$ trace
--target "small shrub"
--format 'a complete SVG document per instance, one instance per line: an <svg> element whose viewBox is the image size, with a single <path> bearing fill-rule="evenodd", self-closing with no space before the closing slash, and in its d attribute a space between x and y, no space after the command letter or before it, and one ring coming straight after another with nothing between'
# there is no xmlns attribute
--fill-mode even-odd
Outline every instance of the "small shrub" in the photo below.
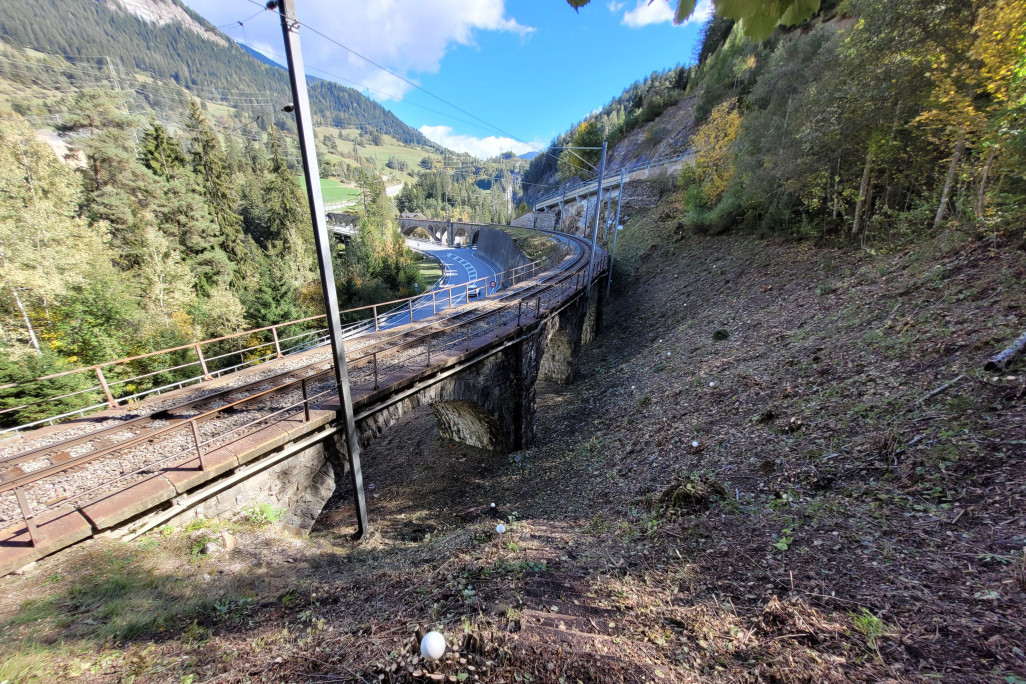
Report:
<svg viewBox="0 0 1026 684"><path fill-rule="evenodd" d="M245 517L249 521L262 526L270 525L278 522L284 517L285 509L281 508L277 508L266 502L262 502L258 504L246 506L243 510Z"/></svg>
<svg viewBox="0 0 1026 684"><path fill-rule="evenodd" d="M724 329L717 329L713 334L713 339L716 341L723 341L729 338L730 336L729 332Z"/></svg>
<svg viewBox="0 0 1026 684"><path fill-rule="evenodd" d="M661 510L667 513L683 514L692 513L708 510L715 502L725 500L729 498L725 488L718 482L707 477L694 475L682 479L677 477L659 496L655 502Z"/></svg>
<svg viewBox="0 0 1026 684"><path fill-rule="evenodd" d="M207 518L199 517L186 524L183 531L189 533L201 530L206 529L210 526L210 522Z"/></svg>

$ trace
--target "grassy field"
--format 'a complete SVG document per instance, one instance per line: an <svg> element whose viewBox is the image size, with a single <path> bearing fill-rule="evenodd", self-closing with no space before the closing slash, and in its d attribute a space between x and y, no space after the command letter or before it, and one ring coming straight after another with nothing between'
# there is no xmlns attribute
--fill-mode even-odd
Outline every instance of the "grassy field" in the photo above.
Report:
<svg viewBox="0 0 1026 684"><path fill-rule="evenodd" d="M389 186L395 182L411 182L415 179L411 174L389 169L384 165L392 155L405 162L413 169L419 168L419 163L425 156L435 160L441 160L442 156L436 152L401 145L397 140L390 136L384 134L381 146L368 146L360 145L359 151L362 158L375 160L380 173L390 175ZM328 150L325 158L332 163L343 162L351 166L356 165L352 159L342 157L340 153L350 154L353 150L353 139L359 135L359 129L344 129L320 126L315 128L316 137L323 142L325 136L330 135L338 139L338 150Z"/></svg>
<svg viewBox="0 0 1026 684"><path fill-rule="evenodd" d="M342 185L338 180L330 178L322 178L320 181L323 199L326 204L332 204L345 201L355 200L359 193L358 189ZM304 193L306 192L306 187L305 178L301 176L296 177Z"/></svg>
<svg viewBox="0 0 1026 684"><path fill-rule="evenodd" d="M416 263L420 272L421 287L425 289L430 289L442 276L442 269L440 263L435 259L416 253L419 258Z"/></svg>

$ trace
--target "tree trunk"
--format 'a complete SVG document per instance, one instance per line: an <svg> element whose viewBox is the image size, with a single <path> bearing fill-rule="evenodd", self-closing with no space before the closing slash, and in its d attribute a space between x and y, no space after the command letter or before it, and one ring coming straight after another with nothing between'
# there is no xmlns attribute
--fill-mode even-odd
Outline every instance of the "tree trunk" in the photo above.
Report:
<svg viewBox="0 0 1026 684"><path fill-rule="evenodd" d="M933 225L933 228L938 228L944 220L947 210L947 206L956 177L959 163L966 147L964 128L959 134L948 171L937 211Z"/></svg>
<svg viewBox="0 0 1026 684"><path fill-rule="evenodd" d="M29 318L20 298L17 288L12 288L12 292L14 296L15 302L22 316L29 334L30 344L39 352L40 347Z"/></svg>
<svg viewBox="0 0 1026 684"><path fill-rule="evenodd" d="M867 187L864 211L864 223L868 224L868 222L872 213L873 187L873 183L869 183ZM863 234L866 229L863 227Z"/></svg>
<svg viewBox="0 0 1026 684"><path fill-rule="evenodd" d="M839 209L839 181L841 161L839 157L837 165L837 170L835 174L833 190L833 196L832 219L836 220Z"/></svg>
<svg viewBox="0 0 1026 684"><path fill-rule="evenodd" d="M981 218L985 209L986 188L989 176L997 151L997 147L991 147L987 159L980 184L975 210L977 219Z"/></svg>
<svg viewBox="0 0 1026 684"><path fill-rule="evenodd" d="M998 371L1003 370L1009 361L1017 354L1026 349L1026 333L1023 333L1020 337L1015 340L1010 346L986 362L983 370L992 371Z"/></svg>
<svg viewBox="0 0 1026 684"><path fill-rule="evenodd" d="M862 226L862 212L866 199L873 156L871 148L867 154L856 207L852 231L852 236L858 235Z"/></svg>

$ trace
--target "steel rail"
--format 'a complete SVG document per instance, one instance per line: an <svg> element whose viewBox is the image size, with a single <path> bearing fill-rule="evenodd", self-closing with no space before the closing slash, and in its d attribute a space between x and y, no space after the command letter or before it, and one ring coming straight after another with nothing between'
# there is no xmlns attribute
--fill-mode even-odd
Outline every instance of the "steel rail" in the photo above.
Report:
<svg viewBox="0 0 1026 684"><path fill-rule="evenodd" d="M201 471L205 468L203 447L297 406L304 405L304 421L310 420L310 398L307 389L309 383L331 372L328 368L270 388L119 443L103 453L93 453L39 470L0 484L0 492L15 491L24 520L34 544L36 533L34 519L70 498L78 500L93 492L107 488L133 474L153 470L155 466L194 451L190 449L179 451L174 455L146 465L88 490L66 497L33 511L29 505L22 488L56 474L76 468L102 455L148 442L189 425L193 434L194 450L199 459ZM528 301L528 315L531 301L536 301L535 318L541 318L543 299L551 300L553 290L557 301L563 301L566 282L571 280L570 295L580 290L585 280L582 268L585 255L591 253L587 242L575 236L564 236L568 242L575 241L580 249L570 263L520 291L500 298L516 297L518 301L494 308L460 322L414 336L412 340L400 342L386 349L364 354L352 360L355 366L361 360L373 359L375 390L378 386L378 355L389 351L388 356L395 356L419 346L426 346L427 367L430 367L431 341L466 327L466 350L470 352L474 324L494 318L500 328L504 327L504 314L509 314L508 321L512 322L513 309L517 310L517 326L522 323L524 303ZM305 399L204 441L200 439L198 424L226 411L270 395L293 391L299 385ZM460 336L435 351L447 350L463 343ZM320 397L334 393L333 388L314 396ZM408 363L401 361L395 367L408 367ZM265 378L253 384L266 384L269 379ZM291 372L307 369L309 364ZM230 390L237 393L241 388L237 387ZM410 336L403 333L395 338Z"/></svg>
<svg viewBox="0 0 1026 684"><path fill-rule="evenodd" d="M265 347L274 346L277 359L283 356L281 342L317 334L319 329L304 332L282 340L277 333L281 329L324 318L324 314L231 334L210 339L43 376L25 382L0 385L0 391L12 389L76 374L91 372L97 376L98 384L84 389L1 409L0 415L87 393L103 393L108 408L116 408L126 397L114 397L111 387L193 366L202 368L202 379L207 380L213 378L207 366L208 359L203 354L203 347L211 344L244 338L271 331L272 340L223 354L215 358L222 358L235 354L246 355ZM426 306L426 298L436 301L440 293L449 293L448 301L459 300L459 290L467 290L464 283L404 298L348 309L339 313L346 316L370 312L372 318L346 326L342 332L347 338L368 331L372 326L377 333L382 326L381 317L385 326L391 325L387 317L395 314L391 311L379 314L380 308L403 304L411 311ZM109 380L103 370L142 360L190 350L197 354L195 360L135 376ZM522 276L527 269L536 269L541 262L534 262L495 274L495 279ZM22 431L27 427L53 421L54 416L1 430L0 434ZM102 407L103 402L62 415L80 415L85 411ZM468 303L469 296L465 296L461 305ZM179 385L180 380L166 386ZM483 281L487 287L487 278L478 278Z"/></svg>
<svg viewBox="0 0 1026 684"><path fill-rule="evenodd" d="M199 405L215 402L225 397L293 375L318 365L323 365L325 361L318 361L243 385L228 388L190 400L174 406L162 409L150 414L139 415L120 422L115 425L57 442L40 446L26 451L0 458L0 465L8 469L24 462L41 458L93 441L101 441L107 436L112 435L148 422L156 422L161 414L171 414L191 409ZM145 433L138 433L133 439L120 442L97 452L90 452L89 457L95 458L138 441L145 441L143 437L158 433L152 431ZM189 418L178 418L176 423L187 421ZM0 485L5 482L0 473Z"/></svg>

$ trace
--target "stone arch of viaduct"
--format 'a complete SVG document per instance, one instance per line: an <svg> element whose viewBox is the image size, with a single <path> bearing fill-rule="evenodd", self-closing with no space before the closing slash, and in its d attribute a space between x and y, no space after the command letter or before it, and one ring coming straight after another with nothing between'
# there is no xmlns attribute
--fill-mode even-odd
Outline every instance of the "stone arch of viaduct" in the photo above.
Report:
<svg viewBox="0 0 1026 684"><path fill-rule="evenodd" d="M582 348L592 340L601 327L601 287L595 287L590 299L582 292L543 319L517 328L508 334L447 363L355 401L354 409L361 448L367 446L418 407L430 406L437 419L441 434L448 439L499 452L526 448L534 439L537 381L568 383L574 381ZM209 484L188 492L188 506L159 513L159 521L183 521L198 516L213 517L230 516L249 503L267 503L286 510L282 522L291 533L307 534L338 485L352 493L345 440L335 412L309 424L310 429L274 443L269 451L243 466L231 480ZM147 516L148 525L157 524L158 518Z"/></svg>
<svg viewBox="0 0 1026 684"><path fill-rule="evenodd" d="M467 245L476 244L482 224L478 224L416 218L400 217L399 224L401 232L408 237L413 236L419 229L423 230L429 235L432 242L440 245L456 246L458 238L464 238Z"/></svg>
<svg viewBox="0 0 1026 684"><path fill-rule="evenodd" d="M538 380L568 384L575 378L580 350L593 336L596 318L589 314L597 294L591 303L582 295L514 340L502 345L480 360L451 373L442 372L436 377L404 391L391 389L392 397L374 402L372 397L363 411L357 405L357 427L363 448L414 409L426 405L432 406L444 437L474 446L497 451L516 450L527 446L534 437L535 387Z"/></svg>
<svg viewBox="0 0 1026 684"><path fill-rule="evenodd" d="M601 324L599 287L589 299L582 294L545 319L517 333L464 365L441 371L403 388L390 388L387 396L372 396L354 405L361 448L365 448L417 408L428 405L435 414L441 435L447 439L499 452L526 448L534 439L537 380L568 384L576 378L581 351L597 334ZM339 434L315 458L320 467L311 484L289 508L285 521L291 531L301 533L311 528L338 482L348 486L346 444Z"/></svg>

